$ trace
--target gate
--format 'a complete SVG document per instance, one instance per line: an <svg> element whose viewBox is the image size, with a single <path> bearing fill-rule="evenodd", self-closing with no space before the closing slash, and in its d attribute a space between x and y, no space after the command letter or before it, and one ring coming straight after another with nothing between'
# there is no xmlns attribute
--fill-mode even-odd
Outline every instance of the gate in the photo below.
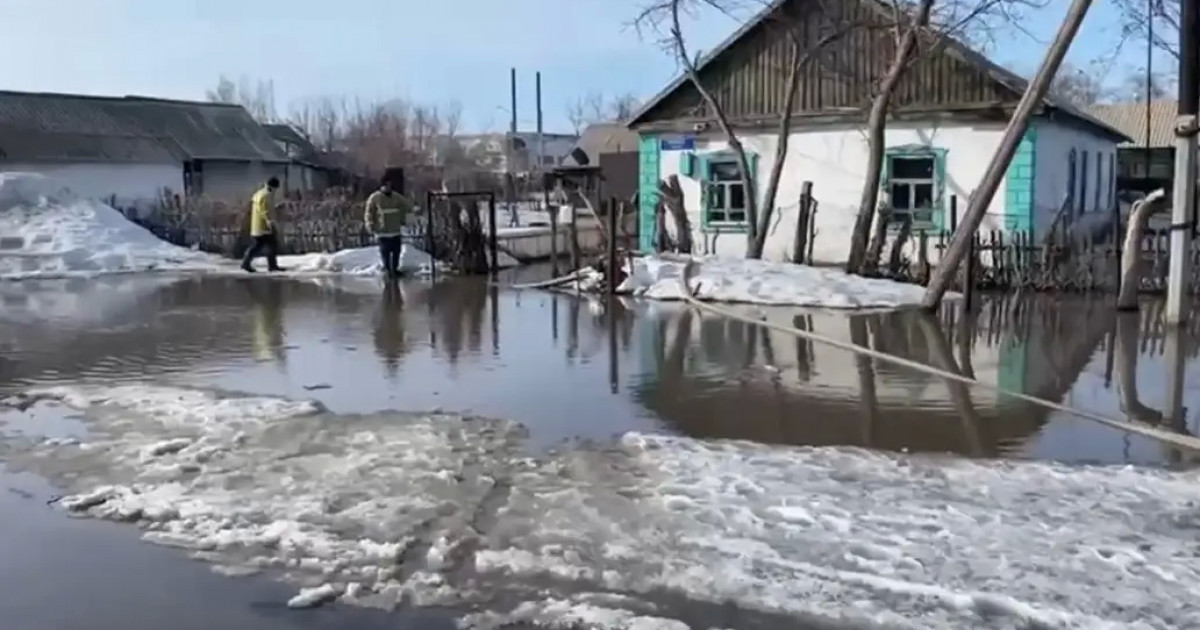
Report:
<svg viewBox="0 0 1200 630"><path fill-rule="evenodd" d="M434 260L445 260L464 273L496 273L500 267L498 257L496 205L495 193L491 191L471 191L461 192L427 191L424 218L425 228L424 233L425 247ZM481 215L480 204L486 202L487 212L486 222Z"/></svg>

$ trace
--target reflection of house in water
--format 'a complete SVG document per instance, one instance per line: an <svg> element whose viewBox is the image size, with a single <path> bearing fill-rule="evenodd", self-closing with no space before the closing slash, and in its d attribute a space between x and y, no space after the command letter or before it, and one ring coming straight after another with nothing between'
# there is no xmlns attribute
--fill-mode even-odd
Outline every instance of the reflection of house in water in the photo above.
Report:
<svg viewBox="0 0 1200 630"><path fill-rule="evenodd" d="M643 320L643 345L658 354L644 358L643 370L658 373L638 390L639 401L687 435L708 438L749 439L774 443L816 445L852 445L886 449L992 456L1021 447L1048 419L1050 411L982 389L950 385L944 379L750 325L681 311ZM985 303L973 321L973 352L965 369L982 382L1046 399L1060 400L1092 358L1103 336L1111 330L1111 310L1099 301L1070 303L1058 299L1026 302L1014 313L1012 302ZM791 314L767 312L768 319L806 328L825 336L856 343L930 365L961 365L962 347L943 325L912 312L848 317L833 313Z"/></svg>

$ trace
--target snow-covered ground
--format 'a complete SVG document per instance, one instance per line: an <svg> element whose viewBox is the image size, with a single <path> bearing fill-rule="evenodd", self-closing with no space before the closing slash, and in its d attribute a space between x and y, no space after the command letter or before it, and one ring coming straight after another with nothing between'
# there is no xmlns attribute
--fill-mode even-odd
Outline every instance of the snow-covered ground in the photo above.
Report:
<svg viewBox="0 0 1200 630"><path fill-rule="evenodd" d="M0 172L0 279L88 276L110 273L155 271L212 271L231 267L232 263L211 255L169 244L128 220L116 210L104 204L76 197L44 176L30 173Z"/></svg>
<svg viewBox="0 0 1200 630"><path fill-rule="evenodd" d="M1045 463L929 459L837 449L787 448L628 433L614 447L570 447L538 457L526 453L523 429L514 423L441 414L333 417L313 403L147 385L33 391L84 409L89 436L81 441L7 437L0 446L10 465L39 472L69 487L63 508L98 518L138 522L150 542L178 547L232 575L271 568L298 585L297 607L334 597L362 605L443 605L471 611L463 627L493 628L514 620L618 630L806 627L805 621L823 620L821 627L941 629L1175 629L1200 627L1200 566L1195 561L1200 485L1197 474L1121 467L1068 467Z"/></svg>
<svg viewBox="0 0 1200 630"><path fill-rule="evenodd" d="M129 221L118 211L102 203L76 197L47 177L32 173L0 172L0 279L8 280L59 277L90 277L107 274L155 271L188 271L214 273L242 273L235 261L166 243L147 230ZM330 253L319 253L281 257L280 262L291 275L380 275L382 267L377 247L366 247ZM401 271L415 275L429 274L433 257L417 248L405 245L401 257ZM515 266L521 263L501 252L501 267Z"/></svg>
<svg viewBox="0 0 1200 630"><path fill-rule="evenodd" d="M697 257L695 270L689 285L698 299L710 301L770 305L855 309L868 308L891 308L919 303L924 293L923 287L886 280L852 276L837 269L735 258ZM678 259L644 257L633 259L633 267L618 291L658 300L680 300L683 295L680 280L685 264Z"/></svg>

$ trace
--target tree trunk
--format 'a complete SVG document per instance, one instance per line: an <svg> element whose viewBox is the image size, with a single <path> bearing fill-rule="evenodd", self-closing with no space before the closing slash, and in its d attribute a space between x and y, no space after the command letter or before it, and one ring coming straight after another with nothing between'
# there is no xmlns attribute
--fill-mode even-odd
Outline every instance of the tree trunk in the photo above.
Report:
<svg viewBox="0 0 1200 630"><path fill-rule="evenodd" d="M874 228L870 243L864 261L862 272L867 275L875 274L886 242L887 230L891 215L891 210L885 202L879 208L875 215Z"/></svg>
<svg viewBox="0 0 1200 630"><path fill-rule="evenodd" d="M866 177L861 194L859 207L852 234L850 252L846 267L847 273L860 273L864 264L872 220L877 205L884 155L886 120L891 99L915 50L919 34L929 23L933 0L920 0L914 20L897 43L896 55L888 69L873 100L867 121L868 159ZM897 23L901 22L901 16L897 15Z"/></svg>
<svg viewBox="0 0 1200 630"><path fill-rule="evenodd" d="M1121 284L1115 308L1120 311L1136 311L1138 307L1138 297L1140 285L1138 274L1138 269L1141 256L1141 243L1150 217L1165 206L1167 199L1164 189L1158 189L1142 200L1135 202L1132 208L1121 253Z"/></svg>
<svg viewBox="0 0 1200 630"><path fill-rule="evenodd" d="M793 109L798 87L802 59L801 48L794 43L784 100L777 134L774 158L766 187L754 237L746 254L746 258L762 259L771 218L775 209L775 202L788 150Z"/></svg>
<svg viewBox="0 0 1200 630"><path fill-rule="evenodd" d="M977 230L1007 170L1034 113L1041 106L1052 81L1093 0L1073 0L1064 21L1037 72L1028 85L1007 127L995 154L989 164L979 185L971 196L964 215L927 286L921 306L928 310L936 310L954 278L957 267L968 253Z"/></svg>

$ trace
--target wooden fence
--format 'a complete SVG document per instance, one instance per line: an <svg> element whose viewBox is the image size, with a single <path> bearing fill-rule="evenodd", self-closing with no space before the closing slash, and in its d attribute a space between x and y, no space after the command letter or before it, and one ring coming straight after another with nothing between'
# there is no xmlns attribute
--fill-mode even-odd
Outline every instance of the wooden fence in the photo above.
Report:
<svg viewBox="0 0 1200 630"><path fill-rule="evenodd" d="M1121 259L1130 253L1123 251L1124 226L1119 229L1110 229L1100 238L1083 235L1057 233L1048 238L1038 238L1030 231L981 231L975 235L972 280L974 287L981 290L1056 292L1115 292L1120 288ZM918 232L913 235L915 254L902 257L900 262L879 275L924 285L950 241L951 231ZM1164 232L1149 232L1142 239L1139 248L1131 253L1138 257L1140 293L1158 294L1165 291L1169 256L1168 235ZM1200 240L1192 243L1188 254L1191 260L1191 273L1188 284L1192 292L1200 292ZM957 284L960 291L964 286L966 272L960 272Z"/></svg>

